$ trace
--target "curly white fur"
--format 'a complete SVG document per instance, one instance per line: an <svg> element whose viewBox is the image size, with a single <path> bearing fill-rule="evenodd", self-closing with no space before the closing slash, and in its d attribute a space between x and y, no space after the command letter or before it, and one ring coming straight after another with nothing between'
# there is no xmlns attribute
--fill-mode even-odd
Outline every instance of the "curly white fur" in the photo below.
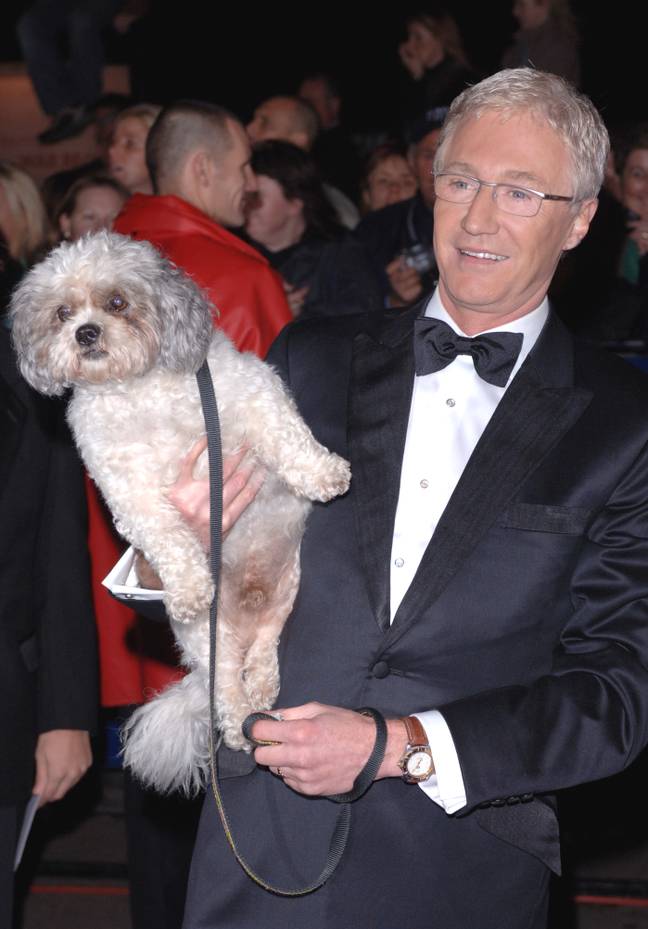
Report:
<svg viewBox="0 0 648 929"><path fill-rule="evenodd" d="M193 282L148 244L103 232L59 247L24 277L12 300L13 333L23 375L39 391L52 394L75 387L67 416L85 464L104 495L121 534L144 554L164 582L164 601L189 674L136 711L126 728L125 761L142 781L164 792L177 789L193 794L205 784L209 763L209 610L213 589L206 553L166 496L183 458L205 429L194 373L207 355L218 401L224 455L247 445L250 456L268 471L260 492L224 540L215 697L218 725L228 747L250 750L241 732L241 722L252 711L271 707L278 692L277 642L299 584L299 548L311 500L326 501L348 490L349 464L316 442L277 375L254 355L238 353L223 332L213 330L209 303ZM206 471L206 455L198 462L197 473Z"/></svg>

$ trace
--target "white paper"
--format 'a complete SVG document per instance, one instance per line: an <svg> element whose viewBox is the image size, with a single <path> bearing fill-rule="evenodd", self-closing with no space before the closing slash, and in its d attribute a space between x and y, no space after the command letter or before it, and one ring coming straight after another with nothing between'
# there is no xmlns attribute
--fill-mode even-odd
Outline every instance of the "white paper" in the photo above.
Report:
<svg viewBox="0 0 648 929"><path fill-rule="evenodd" d="M164 593L160 590L153 590L139 587L134 565L135 559L135 549L130 546L102 582L102 584L115 595L136 601L161 601Z"/></svg>
<svg viewBox="0 0 648 929"><path fill-rule="evenodd" d="M17 842L14 863L14 871L16 871L20 863L38 806L40 797L37 795L32 795L26 807L19 837Z"/></svg>

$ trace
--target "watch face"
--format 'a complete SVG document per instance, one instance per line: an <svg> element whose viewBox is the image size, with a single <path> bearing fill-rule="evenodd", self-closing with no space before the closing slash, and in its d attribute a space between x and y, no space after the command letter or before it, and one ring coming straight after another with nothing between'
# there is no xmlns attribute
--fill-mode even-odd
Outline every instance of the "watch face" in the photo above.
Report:
<svg viewBox="0 0 648 929"><path fill-rule="evenodd" d="M426 778L430 774L432 767L432 760L429 753L421 750L422 751L415 751L408 757L406 766L408 775L417 778Z"/></svg>

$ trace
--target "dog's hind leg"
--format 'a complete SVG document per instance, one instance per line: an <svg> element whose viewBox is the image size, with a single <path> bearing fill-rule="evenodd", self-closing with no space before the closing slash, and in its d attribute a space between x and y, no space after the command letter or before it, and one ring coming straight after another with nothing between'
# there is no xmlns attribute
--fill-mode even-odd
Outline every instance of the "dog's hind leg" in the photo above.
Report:
<svg viewBox="0 0 648 929"><path fill-rule="evenodd" d="M279 636L292 607L299 583L299 551L293 543L279 567L275 557L271 566L260 567L260 561L252 557L241 580L232 584L234 588L224 599L234 599L234 622L223 622L224 612L219 621L219 647L217 651L217 684L216 688L218 719L225 743L231 748L249 750L249 744L242 735L241 724L249 713L272 708L279 689L279 675L277 649Z"/></svg>

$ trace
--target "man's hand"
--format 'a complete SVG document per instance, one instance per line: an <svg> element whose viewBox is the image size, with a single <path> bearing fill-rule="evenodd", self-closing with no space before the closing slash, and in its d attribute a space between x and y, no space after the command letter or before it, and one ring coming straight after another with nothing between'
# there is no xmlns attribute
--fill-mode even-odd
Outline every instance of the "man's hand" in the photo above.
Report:
<svg viewBox="0 0 648 929"><path fill-rule="evenodd" d="M209 513L210 499L208 478L197 479L193 476L196 463L207 447L207 439L204 437L196 442L183 461L178 478L168 492L168 499L179 511L183 518L198 537L206 551L210 550L210 517ZM255 497L263 482L265 472L243 463L248 449L244 448L234 455L225 457L223 461L223 511L222 531L225 536Z"/></svg>
<svg viewBox="0 0 648 929"><path fill-rule="evenodd" d="M35 751L36 775L32 793L40 797L39 806L52 801L59 800L76 784L89 768L92 761L92 756L88 731L59 729L45 732L39 735Z"/></svg>
<svg viewBox="0 0 648 929"><path fill-rule="evenodd" d="M402 256L398 256L385 268L391 287L390 301L393 306L405 305L413 302L421 296L423 289L420 276L416 269L409 266Z"/></svg>
<svg viewBox="0 0 648 929"><path fill-rule="evenodd" d="M257 748L254 753L257 764L268 766L274 774L280 773L287 785L297 792L307 795L330 795L351 791L355 779L366 763L374 746L376 730L374 721L351 710L314 703L301 706L273 711L282 715L282 721L257 721L252 730L256 739L281 743ZM388 733L387 748L376 779L401 775L397 762L403 753L408 740L404 724L399 719L389 719L387 723Z"/></svg>
<svg viewBox="0 0 648 929"><path fill-rule="evenodd" d="M302 312L304 303L309 290L308 284L298 289L284 280L283 285L289 307L294 317L298 317Z"/></svg>

